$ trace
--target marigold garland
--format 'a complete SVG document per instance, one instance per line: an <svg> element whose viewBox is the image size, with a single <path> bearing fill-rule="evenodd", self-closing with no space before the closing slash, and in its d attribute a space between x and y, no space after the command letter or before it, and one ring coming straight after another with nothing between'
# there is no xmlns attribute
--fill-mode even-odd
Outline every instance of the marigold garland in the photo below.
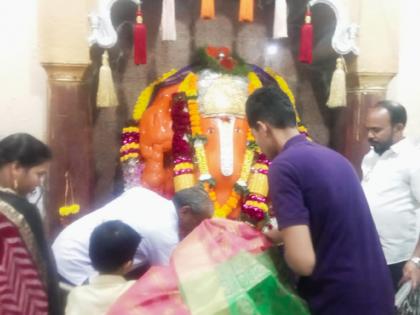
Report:
<svg viewBox="0 0 420 315"><path fill-rule="evenodd" d="M70 216L70 215L79 213L80 209L80 206L77 204L70 204L72 205L64 206L60 207L59 210L59 214L61 217L65 217Z"/></svg>
<svg viewBox="0 0 420 315"><path fill-rule="evenodd" d="M255 72L249 72L248 77L249 84L248 85L248 92L250 96L255 90L260 88L262 87L262 83Z"/></svg>
<svg viewBox="0 0 420 315"><path fill-rule="evenodd" d="M189 73L180 86L179 91L186 94L187 99L187 103L191 133L194 148L195 152L195 156L199 171L200 175L200 180L204 181L206 180L210 180L211 176L209 172L204 146L205 138L202 133L200 121L201 121L200 116L199 105L197 101L197 87L198 77L193 73Z"/></svg>
<svg viewBox="0 0 420 315"><path fill-rule="evenodd" d="M258 225L265 220L269 221L268 220L269 216L269 208L267 204L268 188L268 180L267 175L268 171L269 163L268 159L261 153L259 153L258 157L252 169L252 173L249 180L249 189L250 193L246 197L246 199L242 207L242 215L248 220Z"/></svg>
<svg viewBox="0 0 420 315"><path fill-rule="evenodd" d="M194 173L194 167L191 156L192 152L187 136L190 132L189 120L189 116L187 112L187 101L185 93L182 92L174 94L172 101L171 117L173 122L172 127L174 133L172 140L173 170L174 184L175 192L193 186L195 182Z"/></svg>
<svg viewBox="0 0 420 315"><path fill-rule="evenodd" d="M156 85L162 82L177 72L176 68L172 70L168 72L161 76L161 77L150 84L142 91L138 98L134 107L133 114L132 118L136 121L140 120L144 112L147 108L150 102L151 97L153 94L154 89Z"/></svg>
<svg viewBox="0 0 420 315"><path fill-rule="evenodd" d="M125 189L127 189L140 185L141 167L140 163L139 142L140 135L139 134L139 128L135 126L124 127L121 136L121 144L120 153L121 169L123 173L124 181L124 185Z"/></svg>
<svg viewBox="0 0 420 315"><path fill-rule="evenodd" d="M72 182L71 178L70 173L69 171L66 171L64 176L65 178L65 185L64 202L64 206L60 207L59 210L59 214L62 219L63 219L76 214L79 213L80 209L80 205L74 202L74 194ZM71 202L68 202L70 198Z"/></svg>
<svg viewBox="0 0 420 315"><path fill-rule="evenodd" d="M129 126L131 127L125 127L122 132L121 139L122 145L120 149L120 160L121 162L125 162L130 159L138 159L139 157L139 128L134 126Z"/></svg>
<svg viewBox="0 0 420 315"><path fill-rule="evenodd" d="M277 83L280 88L289 98L292 104L296 115L296 119L298 130L301 134L305 134L310 140L307 128L304 126L302 122L299 114L296 108L295 99L295 98L286 81L279 75L275 73L272 69L268 67L264 69Z"/></svg>

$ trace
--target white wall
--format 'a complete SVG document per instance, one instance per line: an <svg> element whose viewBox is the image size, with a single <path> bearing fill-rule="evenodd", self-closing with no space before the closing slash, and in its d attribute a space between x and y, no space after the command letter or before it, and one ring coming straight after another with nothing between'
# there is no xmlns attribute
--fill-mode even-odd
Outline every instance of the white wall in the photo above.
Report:
<svg viewBox="0 0 420 315"><path fill-rule="evenodd" d="M420 39L418 33L418 29L420 6L420 0L401 0L401 16L400 39L399 70L398 74L390 83L388 91L387 98L397 101L406 107L408 114L408 122L406 130L406 135L413 140L420 143Z"/></svg>
<svg viewBox="0 0 420 315"><path fill-rule="evenodd" d="M39 45L37 25L37 0L29 1L0 1L0 39L2 43L0 55L0 138L15 132L27 132L43 140L46 140L47 100L47 81L46 74L39 62Z"/></svg>

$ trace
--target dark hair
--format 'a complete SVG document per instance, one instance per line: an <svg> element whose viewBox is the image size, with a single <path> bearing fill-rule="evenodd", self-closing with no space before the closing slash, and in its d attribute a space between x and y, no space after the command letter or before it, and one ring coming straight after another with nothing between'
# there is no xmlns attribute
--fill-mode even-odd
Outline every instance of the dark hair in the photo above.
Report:
<svg viewBox="0 0 420 315"><path fill-rule="evenodd" d="M98 272L105 273L111 273L116 271L125 263L133 259L135 253L141 240L140 235L131 227L119 220L114 220L105 222L95 228L91 234L89 248L89 255L93 266Z"/></svg>
<svg viewBox="0 0 420 315"><path fill-rule="evenodd" d="M12 162L18 162L23 167L30 168L41 164L51 159L52 154L48 146L31 135L24 133L16 133L6 137L0 141L0 167Z"/></svg>
<svg viewBox="0 0 420 315"><path fill-rule="evenodd" d="M207 211L209 207L213 207L214 206L209 198L208 194L204 189L197 185L193 187L184 189L179 191L175 193L172 200L176 209L179 209L185 206L189 206L194 214L201 214Z"/></svg>
<svg viewBox="0 0 420 315"><path fill-rule="evenodd" d="M407 121L407 113L405 107L400 104L396 102L388 100L384 100L377 103L375 107L383 108L387 110L389 114L391 123L393 125L400 123L404 126L406 125Z"/></svg>
<svg viewBox="0 0 420 315"><path fill-rule="evenodd" d="M284 128L296 126L296 115L290 100L286 94L277 87L273 86L264 87L257 90L249 97L246 103L246 115L251 128L257 128L257 122L260 121L265 122L276 128Z"/></svg>

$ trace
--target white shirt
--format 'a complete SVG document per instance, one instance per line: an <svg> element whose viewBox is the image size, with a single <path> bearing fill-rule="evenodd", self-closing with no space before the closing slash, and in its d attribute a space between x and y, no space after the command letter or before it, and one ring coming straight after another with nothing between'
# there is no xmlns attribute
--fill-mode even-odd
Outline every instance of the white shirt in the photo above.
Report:
<svg viewBox="0 0 420 315"><path fill-rule="evenodd" d="M65 315L105 315L109 309L120 296L136 282L134 281L126 281L123 277L114 275L99 275L91 279L91 283L88 285L82 285L71 290L68 296Z"/></svg>
<svg viewBox="0 0 420 315"><path fill-rule="evenodd" d="M376 154L373 149L364 157L362 165L363 176L362 185L372 213L388 265L408 260L412 255L419 236L417 230L417 216L420 209L420 151L405 138L395 144L388 150L381 155Z"/></svg>
<svg viewBox="0 0 420 315"><path fill-rule="evenodd" d="M82 217L65 228L58 236L51 247L53 251L57 265L58 273L67 280L76 285L80 285L88 278L97 274L92 267L88 252L90 236L95 227L106 221L119 220L127 224L140 234L142 239L135 255L134 264L147 260L153 265L167 265L172 251L179 241L178 232L178 223L177 214L172 202L147 189L140 187L134 187L126 192L103 207Z"/></svg>

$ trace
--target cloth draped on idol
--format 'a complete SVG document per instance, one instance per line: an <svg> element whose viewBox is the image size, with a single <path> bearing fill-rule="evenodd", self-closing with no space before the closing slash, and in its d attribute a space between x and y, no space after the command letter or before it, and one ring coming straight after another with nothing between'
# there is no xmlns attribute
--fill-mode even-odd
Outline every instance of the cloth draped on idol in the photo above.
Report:
<svg viewBox="0 0 420 315"><path fill-rule="evenodd" d="M245 223L222 219L213 219L205 221L181 242L172 255L170 265L166 267L154 266L127 291L111 308L107 315L162 314L184 315L191 314L225 314L229 315L250 314L259 314L270 315L289 314L300 315L309 314L303 301L293 293L289 274L286 270L285 264L279 261L278 249L272 247L270 242L261 233Z"/></svg>

